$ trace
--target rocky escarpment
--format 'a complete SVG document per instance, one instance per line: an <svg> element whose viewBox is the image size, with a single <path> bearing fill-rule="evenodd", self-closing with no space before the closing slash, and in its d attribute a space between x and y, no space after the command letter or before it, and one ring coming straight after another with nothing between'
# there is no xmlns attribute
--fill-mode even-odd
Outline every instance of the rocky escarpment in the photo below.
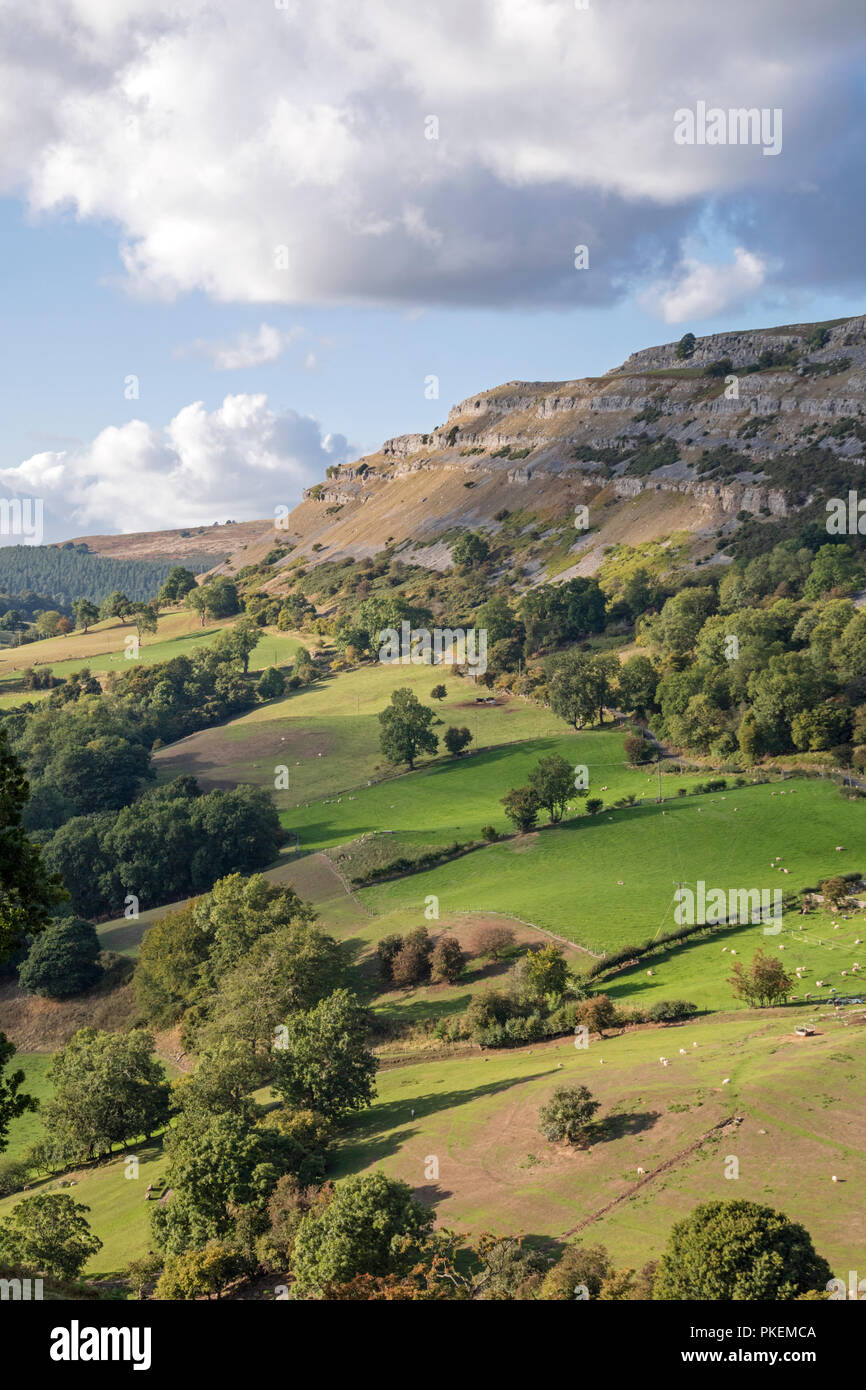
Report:
<svg viewBox="0 0 866 1390"><path fill-rule="evenodd" d="M694 533L702 560L719 553L743 517L782 518L810 502L809 487L821 488L820 470L836 463L856 471L863 466L866 446L866 316L831 323L725 333L643 349L602 376L564 381L510 382L475 393L454 405L436 429L388 438L376 455L331 469L327 480L306 492L292 523L306 558L371 554L384 545L409 545L439 562L438 538L466 526L497 532L501 515L518 510L551 524L564 524L577 501L590 503L602 553L605 541L632 543L676 530Z"/></svg>

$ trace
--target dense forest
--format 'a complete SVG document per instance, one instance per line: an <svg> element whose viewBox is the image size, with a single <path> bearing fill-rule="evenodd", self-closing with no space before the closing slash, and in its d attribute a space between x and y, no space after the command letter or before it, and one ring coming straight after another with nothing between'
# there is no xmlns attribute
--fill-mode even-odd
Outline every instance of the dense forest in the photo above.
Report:
<svg viewBox="0 0 866 1390"><path fill-rule="evenodd" d="M45 606L70 605L75 599L86 599L98 604L113 591L120 590L133 602L145 602L154 598L178 560L174 556L159 561L104 558L76 548L19 545L0 548L0 590L12 594L33 590L51 599ZM219 557L209 557L208 563L216 564Z"/></svg>

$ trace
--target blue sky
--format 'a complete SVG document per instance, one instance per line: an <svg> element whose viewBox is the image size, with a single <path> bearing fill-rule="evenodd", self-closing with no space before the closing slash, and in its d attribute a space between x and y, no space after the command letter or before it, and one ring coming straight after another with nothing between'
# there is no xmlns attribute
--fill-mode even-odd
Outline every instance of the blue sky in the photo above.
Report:
<svg viewBox="0 0 866 1390"><path fill-rule="evenodd" d="M630 0L576 17L561 0L478 0L472 27L452 0L411 14L390 0L364 0L352 18L333 0L311 9L291 3L238 20L228 1L120 4L109 17L94 0L75 0L61 12L50 5L0 34L0 74L11 97L0 116L5 148L0 177L0 249L4 267L0 495L45 494L49 540L96 530L132 530L269 514L272 501L292 501L330 463L375 448L388 436L440 424L454 400L509 379L560 380L604 372L635 349L681 335L857 314L863 308L863 27L856 4L832 0L794 29L780 0L755 8L735 0L723 25L709 0L684 12L668 0L649 9ZM785 111L785 140L779 157L763 158L761 148L676 149L671 138L672 111L702 95ZM590 269L577 272L570 261L577 242L589 246ZM289 265L282 275L271 262L281 238ZM217 361L239 353L252 364L221 370ZM431 374L439 378L439 400L424 395Z"/></svg>

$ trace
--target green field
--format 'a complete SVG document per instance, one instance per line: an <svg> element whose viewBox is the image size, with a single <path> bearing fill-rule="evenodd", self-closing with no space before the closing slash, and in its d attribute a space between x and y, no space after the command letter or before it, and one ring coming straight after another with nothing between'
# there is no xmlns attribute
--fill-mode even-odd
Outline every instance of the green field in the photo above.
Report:
<svg viewBox="0 0 866 1390"><path fill-rule="evenodd" d="M22 1070L25 1074L25 1081L21 1089L41 1102L51 1094L51 1087L47 1074L52 1056L50 1052L38 1053L16 1052L11 1061L10 1071ZM20 1158L38 1139L42 1131L42 1121L39 1113L28 1112L10 1122L8 1142L0 1160Z"/></svg>
<svg viewBox="0 0 866 1390"><path fill-rule="evenodd" d="M194 613L171 611L160 616L157 633L145 635L136 657L127 657L125 642L136 634L134 627L111 620L96 625L86 634L76 632L0 652L0 683L11 683L19 678L22 670L30 666L49 667L54 675L65 678L86 667L94 672L124 671L137 662L148 665L182 656L190 656L202 647L209 645L220 632L231 626L230 622L212 623L202 629ZM271 665L290 665L302 643L297 637L264 628L261 641L251 656L250 669L256 671ZM17 695L3 697L7 705L38 697L49 692L23 692Z"/></svg>
<svg viewBox="0 0 866 1390"><path fill-rule="evenodd" d="M403 906L421 908L430 893L439 897L440 911L491 909L512 913L596 951L611 951L673 928L674 895L678 882L693 888L699 879L711 887L797 890L835 873L864 869L852 849L836 854L834 846L861 844L862 807L841 798L833 785L818 781L787 782L783 791L766 784L718 794L676 798L662 806L650 805L601 813L482 849L422 874L361 890L362 901L377 913Z"/></svg>
<svg viewBox="0 0 866 1390"><path fill-rule="evenodd" d="M517 697L502 695L491 705L476 704L477 689L471 679L439 674L428 668L376 665L343 672L255 709L219 729L204 730L158 752L154 761L161 779L192 772L206 786L228 786L247 781L273 788L277 766L288 767L289 788L275 792L276 805L283 810L399 774L381 755L378 713L388 705L393 690L408 685L426 705L434 683L445 683L448 696L435 707L444 724L437 730L440 736L451 723L471 728L475 745L483 749L524 740L564 736L569 728L550 712ZM621 741L614 754L622 758ZM262 644L267 654L270 637Z"/></svg>
<svg viewBox="0 0 866 1390"><path fill-rule="evenodd" d="M146 1253L153 1245L149 1224L149 1213L152 1203L144 1199L148 1183L160 1188L166 1164L161 1143L153 1142L131 1147L128 1154L88 1169L80 1169L42 1183L33 1184L31 1192L62 1190L90 1209L86 1219L91 1229L103 1242L103 1249L86 1265L85 1274L103 1276L121 1273L130 1260ZM5 1215L20 1199L20 1194L0 1201L0 1216ZM138 1158L137 1176L129 1159L132 1155Z"/></svg>
<svg viewBox="0 0 866 1390"><path fill-rule="evenodd" d="M380 1072L375 1105L354 1120L337 1156L336 1176L379 1168L412 1184L418 1195L436 1205L438 1220L454 1230L562 1238L598 1212L580 1234L589 1243L604 1242L619 1262L638 1266L659 1254L673 1222L703 1199L739 1197L770 1204L803 1221L836 1272L855 1267L866 1236L866 1215L858 1192L866 1176L866 1123L860 1099L866 1032L829 1018L813 1039L796 1040L792 1032L803 1011L786 1010L705 1019L681 1027L643 1029L592 1041L587 1050L576 1050L571 1041L511 1051L427 1059ZM587 1151L549 1144L537 1132L537 1110L558 1083L577 1080L589 1085L610 1120L609 1133ZM683 1154L721 1120L743 1115L743 1123ZM668 1171L633 1193L639 1165L649 1172L682 1154ZM739 1159L739 1180L724 1178L727 1157ZM439 1161L438 1181L424 1176L431 1157ZM619 1197L623 1201L604 1215L602 1209ZM833 1105L833 1130L828 1133L828 1108ZM671 1065L661 1069L658 1056L667 1054Z"/></svg>

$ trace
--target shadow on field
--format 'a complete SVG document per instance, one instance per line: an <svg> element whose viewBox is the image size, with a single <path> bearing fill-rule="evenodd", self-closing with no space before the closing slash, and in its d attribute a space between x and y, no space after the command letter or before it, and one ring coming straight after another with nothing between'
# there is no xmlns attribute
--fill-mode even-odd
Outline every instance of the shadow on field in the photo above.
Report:
<svg viewBox="0 0 866 1390"><path fill-rule="evenodd" d="M660 1112L648 1111L608 1115L598 1122L592 1133L592 1143L611 1142L640 1134L653 1127L660 1117Z"/></svg>
<svg viewBox="0 0 866 1390"><path fill-rule="evenodd" d="M417 1122L441 1111L452 1109L489 1096L500 1094L515 1086L521 1086L552 1075L548 1068L540 1072L460 1090L452 1090L426 1095L409 1094L404 1100L379 1103L356 1118L339 1147L337 1154L338 1177L381 1160L399 1151L407 1141L419 1135Z"/></svg>

